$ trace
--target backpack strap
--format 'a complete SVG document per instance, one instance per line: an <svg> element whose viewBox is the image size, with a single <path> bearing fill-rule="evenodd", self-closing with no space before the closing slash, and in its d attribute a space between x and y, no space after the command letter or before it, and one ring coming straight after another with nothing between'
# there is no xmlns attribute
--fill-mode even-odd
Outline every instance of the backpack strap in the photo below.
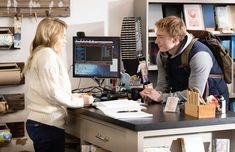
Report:
<svg viewBox="0 0 235 152"><path fill-rule="evenodd" d="M189 71L189 66L188 62L189 54L194 44L198 39L199 38L193 38L192 40L187 47L186 47L181 56L181 63L180 67L184 68L186 71ZM205 100L206 98L209 94L209 88L208 81L207 81L204 92L202 96ZM215 76L216 77L219 75L212 75L214 76L210 75L213 77Z"/></svg>
<svg viewBox="0 0 235 152"><path fill-rule="evenodd" d="M181 55L181 63L180 67L187 68L189 67L188 62L188 60L189 54L194 44L198 39L199 38L193 38L191 42L189 44L185 49Z"/></svg>

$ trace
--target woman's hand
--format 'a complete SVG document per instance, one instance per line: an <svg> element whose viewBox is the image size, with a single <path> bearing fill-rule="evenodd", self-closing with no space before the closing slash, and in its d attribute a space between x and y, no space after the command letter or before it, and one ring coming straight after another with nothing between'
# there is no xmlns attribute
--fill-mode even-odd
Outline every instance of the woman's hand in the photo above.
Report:
<svg viewBox="0 0 235 152"><path fill-rule="evenodd" d="M80 94L83 99L84 103L84 107L87 107L91 105L94 101L94 100L93 96L86 93L81 93L83 94Z"/></svg>

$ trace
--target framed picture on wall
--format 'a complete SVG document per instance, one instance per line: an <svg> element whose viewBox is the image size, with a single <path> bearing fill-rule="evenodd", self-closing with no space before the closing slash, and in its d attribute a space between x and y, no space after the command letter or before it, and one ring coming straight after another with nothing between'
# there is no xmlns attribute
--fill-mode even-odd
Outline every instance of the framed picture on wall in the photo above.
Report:
<svg viewBox="0 0 235 152"><path fill-rule="evenodd" d="M184 4L184 11L185 23L188 30L204 30L204 24L202 11L202 7L201 5L193 4Z"/></svg>

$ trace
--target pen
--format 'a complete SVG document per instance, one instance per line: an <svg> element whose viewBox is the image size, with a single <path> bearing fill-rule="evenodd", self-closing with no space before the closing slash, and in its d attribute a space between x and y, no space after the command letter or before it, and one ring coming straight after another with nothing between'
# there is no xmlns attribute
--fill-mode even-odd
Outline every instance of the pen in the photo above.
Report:
<svg viewBox="0 0 235 152"><path fill-rule="evenodd" d="M117 111L117 113L121 113L134 112L138 112L138 110L124 110L122 111Z"/></svg>

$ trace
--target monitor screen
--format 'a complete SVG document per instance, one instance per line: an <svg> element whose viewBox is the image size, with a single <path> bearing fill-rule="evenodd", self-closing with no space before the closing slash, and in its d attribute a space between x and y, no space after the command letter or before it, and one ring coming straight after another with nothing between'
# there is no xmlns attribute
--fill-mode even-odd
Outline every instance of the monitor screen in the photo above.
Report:
<svg viewBox="0 0 235 152"><path fill-rule="evenodd" d="M120 76L120 38L118 37L113 37L102 36L98 37L73 37L73 77L80 77L101 78L119 78Z"/></svg>

